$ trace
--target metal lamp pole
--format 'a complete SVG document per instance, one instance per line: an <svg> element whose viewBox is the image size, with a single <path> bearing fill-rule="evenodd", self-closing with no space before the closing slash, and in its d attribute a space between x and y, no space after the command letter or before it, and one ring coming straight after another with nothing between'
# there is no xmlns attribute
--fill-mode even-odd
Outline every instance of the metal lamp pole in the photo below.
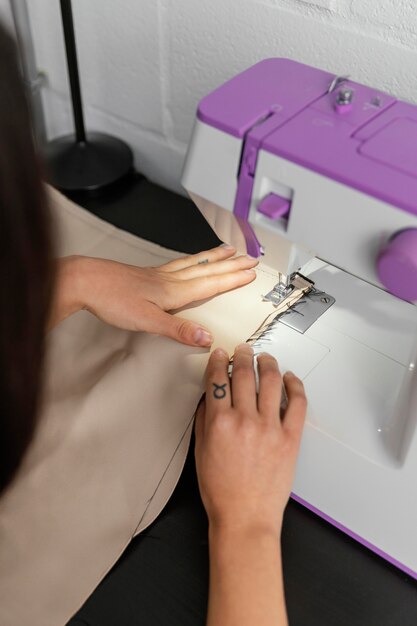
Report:
<svg viewBox="0 0 417 626"><path fill-rule="evenodd" d="M46 145L45 152L50 178L53 185L69 195L81 192L96 193L104 190L128 176L131 172L133 167L133 155L131 149L122 141L107 134L96 132L86 132L84 122L82 102L74 28L71 4L71 0L60 0L61 12L65 43L73 113L75 132L69 135L58 137Z"/></svg>

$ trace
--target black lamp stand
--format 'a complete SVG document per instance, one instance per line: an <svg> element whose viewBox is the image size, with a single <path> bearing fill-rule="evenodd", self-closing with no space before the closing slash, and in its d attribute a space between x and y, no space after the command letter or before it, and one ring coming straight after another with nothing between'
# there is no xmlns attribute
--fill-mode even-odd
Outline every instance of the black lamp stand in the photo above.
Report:
<svg viewBox="0 0 417 626"><path fill-rule="evenodd" d="M129 146L119 139L103 133L96 132L86 133L85 129L74 30L71 0L60 0L71 94L75 133L57 138L47 144L45 152L50 182L56 187L65 193L77 193L81 192L98 193L120 181L132 172L133 164L133 155Z"/></svg>

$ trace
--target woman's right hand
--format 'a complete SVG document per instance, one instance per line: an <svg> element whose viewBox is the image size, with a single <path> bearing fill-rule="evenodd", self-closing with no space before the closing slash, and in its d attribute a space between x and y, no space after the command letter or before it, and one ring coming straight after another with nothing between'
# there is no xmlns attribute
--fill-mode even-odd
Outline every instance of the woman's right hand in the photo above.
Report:
<svg viewBox="0 0 417 626"><path fill-rule="evenodd" d="M221 349L215 350L211 355L206 372L206 394L196 414L196 464L200 490L211 528L233 530L264 530L280 534L283 512L289 497L305 416L307 403L302 382L292 373L285 374L284 381L288 397L288 406L280 419L282 380L277 362L269 353L257 356L259 379L259 391L257 396L253 360L253 350L246 343L236 348L231 382L228 375L229 356Z"/></svg>

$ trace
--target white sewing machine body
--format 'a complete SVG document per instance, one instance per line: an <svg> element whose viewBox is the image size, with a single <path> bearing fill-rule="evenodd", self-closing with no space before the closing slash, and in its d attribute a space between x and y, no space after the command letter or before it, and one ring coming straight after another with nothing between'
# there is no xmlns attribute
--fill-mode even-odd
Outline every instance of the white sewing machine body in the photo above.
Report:
<svg viewBox="0 0 417 626"><path fill-rule="evenodd" d="M378 91L285 59L267 59L239 75L201 101L184 171L183 184L221 238L256 256L265 249L264 262L285 275L301 267L300 272L315 282L315 287L336 299L311 325L300 329L296 320L304 316L302 303L294 314L285 315L258 347L276 355L283 369L292 369L303 379L309 400L308 418L298 465L293 497L417 579L417 497L414 486L417 475L417 308L412 302L417 301L417 108Z"/></svg>

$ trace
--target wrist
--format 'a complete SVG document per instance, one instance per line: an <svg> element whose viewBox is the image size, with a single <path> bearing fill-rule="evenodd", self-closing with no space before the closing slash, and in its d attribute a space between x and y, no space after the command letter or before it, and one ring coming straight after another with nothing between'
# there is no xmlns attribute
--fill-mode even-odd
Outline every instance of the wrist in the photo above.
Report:
<svg viewBox="0 0 417 626"><path fill-rule="evenodd" d="M208 517L210 530L216 534L233 534L231 533L254 535L264 535L271 534L275 536L280 535L281 531L285 507L280 507L267 502L262 503L257 498L247 499L232 508L223 506L209 507Z"/></svg>
<svg viewBox="0 0 417 626"><path fill-rule="evenodd" d="M83 295L82 282L83 268L86 257L74 255L56 259L56 274L55 291L49 327L52 327L71 315L82 309L86 306Z"/></svg>
<svg viewBox="0 0 417 626"><path fill-rule="evenodd" d="M67 279L68 291L70 291L69 297L72 305L77 311L88 308L89 300L94 282L91 276L91 271L90 264L96 260L89 257L78 255L74 255L66 258L66 265L65 267Z"/></svg>
<svg viewBox="0 0 417 626"><path fill-rule="evenodd" d="M209 539L211 544L229 544L239 542L249 542L251 541L268 543L272 541L274 543L279 542L281 533L282 523L282 519L273 524L260 522L254 523L242 523L238 522L225 524L209 522Z"/></svg>
<svg viewBox="0 0 417 626"><path fill-rule="evenodd" d="M71 308L73 313L86 307L86 290L84 286L86 274L86 266L88 261L87 257L77 255L73 255L60 260L60 268L59 273L61 277L62 295L68 308Z"/></svg>

